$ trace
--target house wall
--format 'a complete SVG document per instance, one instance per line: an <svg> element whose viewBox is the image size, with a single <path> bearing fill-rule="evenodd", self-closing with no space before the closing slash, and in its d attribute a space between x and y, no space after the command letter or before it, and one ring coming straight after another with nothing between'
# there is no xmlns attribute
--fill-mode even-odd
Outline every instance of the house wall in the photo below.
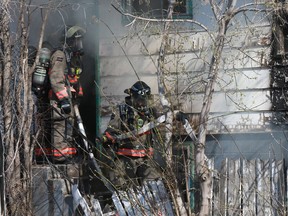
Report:
<svg viewBox="0 0 288 216"><path fill-rule="evenodd" d="M262 20L258 25L243 26L239 24L238 28L231 26L232 30L228 32L226 44L222 56L219 77L215 86L211 110L211 117L209 128L211 132L222 132L227 129L237 131L262 130L271 116L270 83L270 70L268 66L270 51L270 34L271 28L269 23ZM158 89L156 72L159 49L162 38L159 30L158 34L148 34L153 31L152 24L146 30L135 36L135 31L139 30L140 26L130 27L124 27L121 23L122 19L121 14L116 12L107 2L102 3L100 13L100 19L104 20L105 24L100 25L100 48L99 52L100 60L102 119L102 130L105 129L113 106L123 100L125 96L124 91L140 78L151 86L152 92L157 100ZM165 57L166 83L169 96L175 107L192 115L191 123L197 127L197 116L201 110L203 94L211 59L211 35L215 38L215 31L209 33L197 30L193 26L183 25L187 30L176 32L175 25L169 37L169 46ZM208 16L212 15L204 4L200 7L199 1L195 1L195 20L203 18L203 11ZM225 124L225 128L220 126Z"/></svg>
<svg viewBox="0 0 288 216"><path fill-rule="evenodd" d="M251 13L246 16L236 16L227 33L225 45L219 70L219 77L215 86L208 126L208 130L211 136L207 141L206 152L209 157L215 156L220 162L225 156L234 158L245 157L249 159L258 158L264 159L271 158L287 158L286 149L287 143L284 125L275 124L275 107L271 92L272 85L270 60L271 46L271 25L265 14L257 13L257 15ZM132 85L139 78L150 85L159 108L157 78L157 62L160 45L162 39L158 25L153 26L159 30L154 30L151 23L145 26L145 30L141 31L139 26L135 25L126 27L121 25L122 16L114 10L108 2L102 3L99 17L105 21L106 25L100 25L100 45L99 55L100 59L102 120L101 130L105 130L111 112L116 104L125 98L124 90ZM181 24L172 25L165 60L167 95L176 109L180 109L189 114L189 121L197 131L198 120L202 105L203 93L208 76L209 64L211 60L211 35L215 37L215 24L212 20L211 9L196 0L194 6L194 19L208 25L209 33L189 24ZM176 31L178 25L182 30ZM254 20L248 25L249 21Z"/></svg>

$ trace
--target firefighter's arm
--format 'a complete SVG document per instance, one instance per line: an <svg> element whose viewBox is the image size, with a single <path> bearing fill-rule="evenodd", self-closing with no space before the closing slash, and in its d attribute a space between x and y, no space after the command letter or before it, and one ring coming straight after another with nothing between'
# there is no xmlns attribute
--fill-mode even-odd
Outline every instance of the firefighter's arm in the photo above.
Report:
<svg viewBox="0 0 288 216"><path fill-rule="evenodd" d="M52 90L55 94L57 98L59 101L58 105L62 112L62 113L69 114L71 111L71 103L70 105L68 90L67 92L65 81L65 77L66 61L64 52L63 52L59 50L52 55L51 60L51 69L48 74L49 74L49 77Z"/></svg>
<svg viewBox="0 0 288 216"><path fill-rule="evenodd" d="M106 143L115 144L117 140L116 136L111 134L112 133L110 133L106 131L102 136L101 138L101 142L104 144Z"/></svg>
<svg viewBox="0 0 288 216"><path fill-rule="evenodd" d="M111 116L111 117L106 130L105 131L102 135L101 137L97 138L99 142L101 142L103 144L113 144L117 143L117 135L122 132L119 129L119 123L120 119L117 117L116 117L114 113Z"/></svg>
<svg viewBox="0 0 288 216"><path fill-rule="evenodd" d="M103 143L114 144L117 142L117 136L120 132L119 127L118 129L118 125L117 123L118 119L115 119L115 116L114 118L112 113L112 116L107 128L102 136L102 139Z"/></svg>
<svg viewBox="0 0 288 216"><path fill-rule="evenodd" d="M107 131L105 131L104 134L103 133L101 137L97 137L96 139L96 143L99 143L103 145L113 145L117 143L117 138L114 134L110 133Z"/></svg>
<svg viewBox="0 0 288 216"><path fill-rule="evenodd" d="M74 98L74 103L78 105L82 104L81 103L81 101L83 97L83 89L80 83L81 82L78 82L76 90L77 93Z"/></svg>
<svg viewBox="0 0 288 216"><path fill-rule="evenodd" d="M64 52L63 52L59 50L52 55L51 60L51 69L49 72L49 77L52 90L60 101L66 98L69 98L65 83L65 77L66 61Z"/></svg>
<svg viewBox="0 0 288 216"><path fill-rule="evenodd" d="M83 90L82 86L80 82L78 82L77 95L78 97L82 97L83 95Z"/></svg>

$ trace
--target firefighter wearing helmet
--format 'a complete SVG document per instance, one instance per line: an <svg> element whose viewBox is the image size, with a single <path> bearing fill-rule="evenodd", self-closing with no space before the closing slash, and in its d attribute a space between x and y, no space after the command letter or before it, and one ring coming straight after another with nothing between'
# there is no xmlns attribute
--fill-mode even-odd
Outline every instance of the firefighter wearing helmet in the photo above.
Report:
<svg viewBox="0 0 288 216"><path fill-rule="evenodd" d="M51 55L50 66L48 74L51 88L48 94L50 100L50 104L53 108L52 115L52 137L51 141L52 145L52 150L51 155L55 163L56 162L63 162L72 157L77 153L73 139L74 115L73 105L79 101L79 98L83 96L83 91L80 83L79 78L83 69L82 61L83 51L82 38L86 30L78 26L73 26L65 29L65 36L63 39L64 49L58 49Z"/></svg>
<svg viewBox="0 0 288 216"><path fill-rule="evenodd" d="M114 149L115 157L111 162L111 166L109 166L109 176L110 180L114 186L121 189L125 189L134 185L134 186L141 185L145 180L156 179L160 177L155 161L153 159L153 145L158 141L156 130L155 128L151 129L146 132L135 137L121 140L117 140L117 135L124 134L130 131L134 131L143 127L143 125L148 123L158 117L154 107L150 107L149 100L151 96L151 89L144 81L138 81L130 88L123 91L129 95L125 99L125 103L118 105L118 113L112 114L109 124L102 137L97 140L102 142L109 149Z"/></svg>

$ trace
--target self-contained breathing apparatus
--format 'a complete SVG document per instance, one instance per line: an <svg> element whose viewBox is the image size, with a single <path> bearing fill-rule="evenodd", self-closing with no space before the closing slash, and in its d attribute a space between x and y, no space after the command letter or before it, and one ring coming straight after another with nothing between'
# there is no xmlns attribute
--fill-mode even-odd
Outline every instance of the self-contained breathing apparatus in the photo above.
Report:
<svg viewBox="0 0 288 216"><path fill-rule="evenodd" d="M40 96L45 93L45 87L46 87L48 83L48 79L47 75L49 68L50 63L51 51L47 48L41 48L39 51L39 60L35 68L35 70L33 74L32 82L32 86L35 93L39 96Z"/></svg>

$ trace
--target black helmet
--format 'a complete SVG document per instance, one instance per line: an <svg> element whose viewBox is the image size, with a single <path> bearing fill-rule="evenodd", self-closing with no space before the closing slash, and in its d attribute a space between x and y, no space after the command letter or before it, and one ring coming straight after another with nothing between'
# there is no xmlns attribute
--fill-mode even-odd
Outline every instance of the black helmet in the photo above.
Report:
<svg viewBox="0 0 288 216"><path fill-rule="evenodd" d="M132 96L138 96L136 95L143 96L147 96L151 94L151 89L145 82L141 81L136 81L138 82L134 83L130 89L125 90L125 93L127 93L131 95Z"/></svg>
<svg viewBox="0 0 288 216"><path fill-rule="evenodd" d="M131 88L125 90L124 92L130 95L131 105L140 113L145 115L149 113L148 104L147 100L149 99L149 95L151 94L151 90L150 88L145 82L141 81L138 81L134 84L133 84Z"/></svg>

